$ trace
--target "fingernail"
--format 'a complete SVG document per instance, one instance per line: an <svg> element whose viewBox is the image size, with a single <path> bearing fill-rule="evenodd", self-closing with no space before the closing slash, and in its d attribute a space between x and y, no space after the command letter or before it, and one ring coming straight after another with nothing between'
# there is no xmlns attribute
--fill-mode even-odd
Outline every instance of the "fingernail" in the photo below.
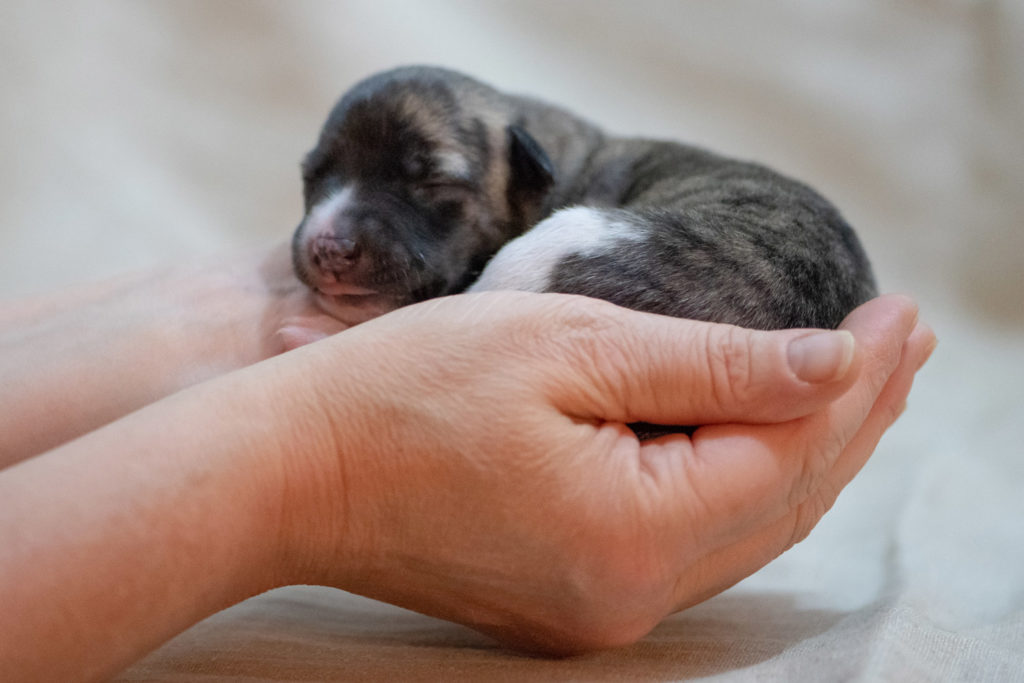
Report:
<svg viewBox="0 0 1024 683"><path fill-rule="evenodd" d="M854 354L855 339L849 331L837 331L815 332L792 340L788 347L788 362L795 375L801 380L811 383L823 383L837 380L843 377L851 366Z"/></svg>

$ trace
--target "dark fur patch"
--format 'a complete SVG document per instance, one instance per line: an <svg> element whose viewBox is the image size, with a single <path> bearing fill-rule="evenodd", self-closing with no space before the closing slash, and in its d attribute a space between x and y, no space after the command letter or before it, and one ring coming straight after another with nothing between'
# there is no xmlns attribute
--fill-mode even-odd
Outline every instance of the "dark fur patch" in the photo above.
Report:
<svg viewBox="0 0 1024 683"><path fill-rule="evenodd" d="M316 147L302 164L307 210L340 187L353 184L365 190L358 197L363 206L345 217L345 230L357 232L370 256L368 284L389 283L399 304L463 290L501 246L559 208L582 205L605 209L610 220L625 222L644 236L626 249L609 248L566 256L551 273L549 290L594 296L646 311L761 328L835 327L851 309L876 293L871 267L854 233L833 206L807 186L758 165L727 159L701 149L675 143L614 138L562 109L529 99L505 95L459 73L426 67L408 67L373 76L346 93L331 112ZM444 154L464 160L469 178L444 178L437 161Z"/></svg>

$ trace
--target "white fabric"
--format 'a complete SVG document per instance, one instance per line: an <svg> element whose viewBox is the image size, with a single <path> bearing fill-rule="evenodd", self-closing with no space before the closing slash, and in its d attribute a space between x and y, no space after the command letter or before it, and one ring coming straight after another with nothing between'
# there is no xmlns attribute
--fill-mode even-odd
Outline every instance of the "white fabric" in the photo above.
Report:
<svg viewBox="0 0 1024 683"><path fill-rule="evenodd" d="M910 399L908 411L808 540L732 590L669 620L634 647L561 661L519 656L466 629L324 588L288 588L254 599L198 625L124 674L123 680L197 680L205 676L257 680L401 679L666 680L707 677L715 680L1024 681L1024 456L1022 452L1024 291L1024 9L1012 0L885 3L733 0L717 3L525 1L498 4L448 1L61 3L5 0L0 21L0 296L15 296L226 247L288 236L301 215L298 161L312 143L325 112L344 88L372 71L399 63L434 62L470 71L501 86L553 99L619 132L675 137L767 163L817 185L840 206L862 235L884 288L916 293L942 342Z"/></svg>

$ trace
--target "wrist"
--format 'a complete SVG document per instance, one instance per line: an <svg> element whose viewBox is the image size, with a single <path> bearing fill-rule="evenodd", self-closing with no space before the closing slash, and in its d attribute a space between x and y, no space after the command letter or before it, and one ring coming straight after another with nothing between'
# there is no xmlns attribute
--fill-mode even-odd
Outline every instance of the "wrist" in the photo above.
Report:
<svg viewBox="0 0 1024 683"><path fill-rule="evenodd" d="M302 405L282 405L276 396L296 382L281 383L283 370L259 365L171 396L72 442L0 473L0 496L5 502L0 528L3 545L0 638L14 654L43 647L61 656L27 663L35 672L25 678L103 677L206 616L253 595L293 580L294 537L286 532L284 509L301 512L302 498L289 497L290 460L307 457L315 440L304 436L313 432L290 412Z"/></svg>
<svg viewBox="0 0 1024 683"><path fill-rule="evenodd" d="M141 276L139 282L121 289L128 293L120 301L120 314L138 322L136 333L146 338L147 358L160 358L161 368L157 368L158 391L153 400L183 388L252 364L281 353L284 349L276 334L284 318L313 306L311 296L292 274L286 247L280 245L272 249L261 248L235 251ZM109 302L103 302L106 310L111 308Z"/></svg>
<svg viewBox="0 0 1024 683"><path fill-rule="evenodd" d="M392 521L395 508L402 505L400 486L407 476L417 477L424 473L397 467L404 446L389 433L395 419L401 420L388 398L403 394L398 384L407 377L394 377L396 384L388 387L374 371L372 357L381 350L379 337L370 337L377 343L368 345L360 335L346 333L274 358L238 375L246 375L258 370L273 376L273 381L260 384L262 395L280 397L267 419L280 422L271 430L280 459L274 479L279 497L275 544L275 585L318 584L356 590L368 580L373 582L380 551L403 528Z"/></svg>

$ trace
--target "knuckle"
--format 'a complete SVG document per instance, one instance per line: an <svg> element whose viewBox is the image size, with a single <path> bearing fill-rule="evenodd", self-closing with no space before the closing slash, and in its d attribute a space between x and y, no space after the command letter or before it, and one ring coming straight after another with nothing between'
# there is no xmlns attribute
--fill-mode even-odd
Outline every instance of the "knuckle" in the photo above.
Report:
<svg viewBox="0 0 1024 683"><path fill-rule="evenodd" d="M509 320L503 333L516 344L527 341L540 343L542 347L558 355L566 354L571 358L593 356L608 336L620 327L609 309L611 305L600 301L583 297L564 296L556 301L549 300L547 309L529 312L521 318Z"/></svg>
<svg viewBox="0 0 1024 683"><path fill-rule="evenodd" d="M643 357L631 330L618 314L618 308L595 300L593 305L590 301L579 302L568 308L562 316L560 325L551 332L549 345L556 361L584 371L591 379L597 381L599 389L611 391L626 379L638 373L638 359Z"/></svg>
<svg viewBox="0 0 1024 683"><path fill-rule="evenodd" d="M732 326L714 326L709 328L705 341L707 372L712 396L718 405L725 406L750 403L754 400L756 391L752 374L752 339L743 329Z"/></svg>

